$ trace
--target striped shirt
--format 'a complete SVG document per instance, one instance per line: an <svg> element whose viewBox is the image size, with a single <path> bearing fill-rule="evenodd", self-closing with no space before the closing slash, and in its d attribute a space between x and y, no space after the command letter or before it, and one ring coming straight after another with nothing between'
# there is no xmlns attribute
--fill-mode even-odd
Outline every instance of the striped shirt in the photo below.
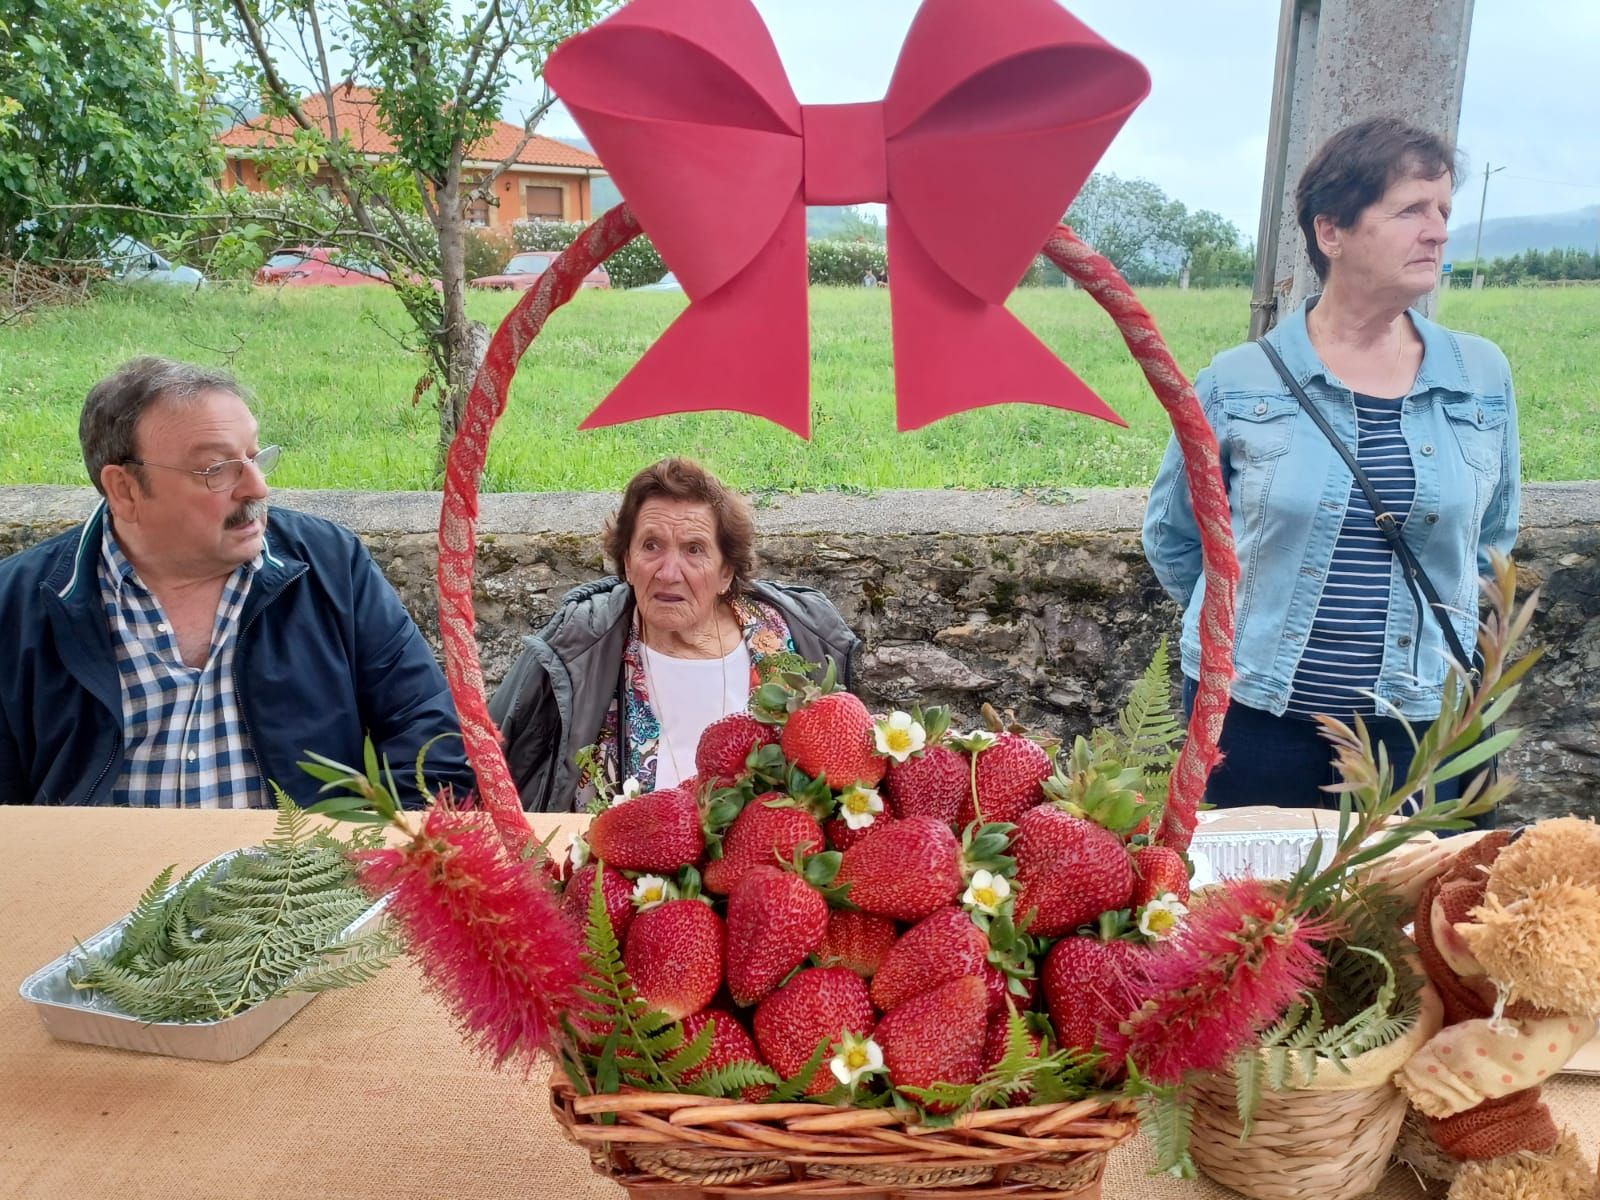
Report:
<svg viewBox="0 0 1600 1200"><path fill-rule="evenodd" d="M242 608L262 559L238 567L227 580L220 596L206 664L196 669L183 662L176 633L161 606L119 547L108 518L104 523L98 578L103 607L116 651L120 681L124 756L112 803L133 806L239 808L266 806L268 799L234 692L233 665Z"/></svg>
<svg viewBox="0 0 1600 1200"><path fill-rule="evenodd" d="M1346 718L1352 714L1373 715L1377 708L1371 695L1382 667L1394 555L1361 488L1352 480L1349 503L1305 648L1293 681L1286 715L1305 718L1319 712ZM1358 428L1357 460L1383 504L1404 525L1415 495L1415 473L1410 451L1401 432L1401 399L1381 399L1357 393L1355 399Z"/></svg>

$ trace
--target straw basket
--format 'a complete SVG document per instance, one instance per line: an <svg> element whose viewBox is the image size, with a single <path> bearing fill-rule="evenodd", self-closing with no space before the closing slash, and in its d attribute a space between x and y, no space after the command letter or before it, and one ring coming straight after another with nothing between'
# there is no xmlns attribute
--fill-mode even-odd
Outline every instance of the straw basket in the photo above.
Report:
<svg viewBox="0 0 1600 1200"><path fill-rule="evenodd" d="M1391 1083L1394 1073L1441 1025L1442 1005L1431 987L1424 987L1418 1021L1402 1039L1346 1061L1347 1073L1327 1060L1320 1060L1311 1085L1281 1092L1264 1088L1249 1137L1241 1141L1242 1124L1237 1112L1235 1082L1232 1073L1207 1075L1193 1084L1194 1111L1191 1154L1208 1176L1253 1200L1351 1200L1374 1192L1386 1172L1407 1113L1407 1098Z"/></svg>
<svg viewBox="0 0 1600 1200"><path fill-rule="evenodd" d="M703 1200L710 1197L837 1197L859 1200L1018 1198L1022 1200L1098 1200L1107 1153L1136 1130L1130 1103L1101 1097L1060 1104L980 1111L963 1117L952 1128L929 1130L906 1126L893 1110L827 1107L814 1104L749 1104L687 1095L635 1092L581 1097L559 1076L551 1080L551 1107L565 1135L586 1150L595 1171L624 1187L635 1200ZM615 1114L614 1125L599 1122L606 1113Z"/></svg>

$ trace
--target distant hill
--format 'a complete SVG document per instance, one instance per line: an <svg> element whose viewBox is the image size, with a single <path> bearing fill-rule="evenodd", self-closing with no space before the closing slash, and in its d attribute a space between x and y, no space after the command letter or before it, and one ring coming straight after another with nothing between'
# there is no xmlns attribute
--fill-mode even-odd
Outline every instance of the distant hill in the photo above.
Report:
<svg viewBox="0 0 1600 1200"><path fill-rule="evenodd" d="M1490 218L1483 223L1482 253L1485 260L1511 256L1527 250L1547 251L1571 248L1593 250L1600 246L1600 204L1564 213ZM1476 220L1471 220L1451 229L1447 255L1454 261L1468 261L1472 258L1477 232Z"/></svg>

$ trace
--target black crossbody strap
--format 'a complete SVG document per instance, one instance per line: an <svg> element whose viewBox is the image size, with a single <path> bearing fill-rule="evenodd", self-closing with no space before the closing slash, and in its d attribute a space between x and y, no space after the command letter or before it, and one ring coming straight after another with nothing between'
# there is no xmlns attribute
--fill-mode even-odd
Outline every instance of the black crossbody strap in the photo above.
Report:
<svg viewBox="0 0 1600 1200"><path fill-rule="evenodd" d="M1386 511L1374 487L1355 457L1313 402L1270 343L1263 338L1256 342L1303 409L1326 437L1348 467L1375 515L1376 524L1400 562L1409 588L1418 607L1432 612L1439 624L1451 654L1476 681L1478 673L1457 634L1447 608L1410 546L1404 541L1399 524L1392 513Z"/></svg>

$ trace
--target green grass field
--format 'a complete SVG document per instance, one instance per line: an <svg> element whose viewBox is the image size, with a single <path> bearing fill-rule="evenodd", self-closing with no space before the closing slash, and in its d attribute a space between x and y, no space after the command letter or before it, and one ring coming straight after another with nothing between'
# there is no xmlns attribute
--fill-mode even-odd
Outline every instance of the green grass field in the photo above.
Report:
<svg viewBox="0 0 1600 1200"><path fill-rule="evenodd" d="M668 453L689 453L744 489L939 487L1041 489L1145 485L1152 478L1169 431L1165 417L1106 316L1082 293L1050 289L1018 292L1012 308L1128 421L1126 429L1037 406L1012 404L957 416L911 434L895 434L888 292L818 289L812 290L813 438L809 443L756 418L717 412L581 433L576 426L679 312L683 297L669 293L585 292L556 314L524 360L495 438L484 487L493 491L615 490L641 466ZM284 487L410 489L428 487L436 433L434 410L411 400L424 363L395 342L405 320L395 299L380 288L291 291L217 289L198 296L145 289L106 293L92 303L0 328L0 484L85 482L75 431L87 387L125 358L144 351L232 366L257 393L263 438L288 448L273 482ZM1511 359L1517 383L1526 478L1564 480L1600 476L1600 287L1446 292L1440 319L1497 341ZM1144 296L1182 367L1192 377L1216 351L1241 339L1247 327L1246 293L1155 290ZM471 315L493 324L511 305L509 295L484 294L471 296Z"/></svg>

